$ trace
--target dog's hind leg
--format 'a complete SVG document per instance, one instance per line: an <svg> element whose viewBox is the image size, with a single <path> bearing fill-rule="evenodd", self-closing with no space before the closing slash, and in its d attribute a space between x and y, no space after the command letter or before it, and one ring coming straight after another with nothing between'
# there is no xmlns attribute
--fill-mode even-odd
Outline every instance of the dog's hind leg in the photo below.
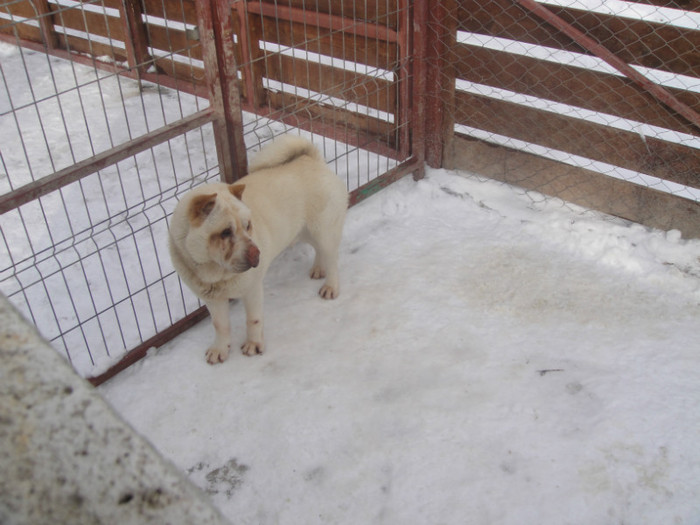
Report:
<svg viewBox="0 0 700 525"><path fill-rule="evenodd" d="M318 294L325 299L335 299L339 294L338 255L339 247L342 234L342 220L339 228L331 228L326 230L316 231L309 230L309 240L315 251L315 259L310 274L311 279L321 279L325 277L325 281Z"/></svg>

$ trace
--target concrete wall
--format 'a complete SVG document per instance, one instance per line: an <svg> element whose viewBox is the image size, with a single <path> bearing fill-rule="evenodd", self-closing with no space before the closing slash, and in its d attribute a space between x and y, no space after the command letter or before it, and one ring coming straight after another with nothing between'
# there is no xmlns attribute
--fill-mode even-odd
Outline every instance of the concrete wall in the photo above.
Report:
<svg viewBox="0 0 700 525"><path fill-rule="evenodd" d="M177 524L215 525L227 523L199 490L186 480L174 466L163 459L147 441L135 433L106 403L88 383L77 376L61 356L51 348L0 293L0 524L19 524Z"/></svg>

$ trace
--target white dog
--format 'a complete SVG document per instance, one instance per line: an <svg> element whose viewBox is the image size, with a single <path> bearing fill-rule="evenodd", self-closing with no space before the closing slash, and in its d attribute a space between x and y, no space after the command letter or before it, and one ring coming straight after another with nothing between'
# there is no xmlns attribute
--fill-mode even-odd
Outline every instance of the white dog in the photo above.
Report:
<svg viewBox="0 0 700 525"><path fill-rule="evenodd" d="M330 170L313 144L299 137L289 136L277 140L259 152L250 165L250 173L232 185L217 183L201 185L186 193L175 208L170 224L169 248L174 266L181 278L205 303L211 315L216 334L215 342L206 352L206 360L211 364L226 361L230 348L229 298L242 298L247 319L247 339L241 348L245 355L261 354L264 350L263 329L263 280L270 264L277 255L296 240L308 241L315 249L315 258L310 275L314 279L326 278L318 294L325 299L334 299L339 295L338 252L348 200L345 184Z"/></svg>

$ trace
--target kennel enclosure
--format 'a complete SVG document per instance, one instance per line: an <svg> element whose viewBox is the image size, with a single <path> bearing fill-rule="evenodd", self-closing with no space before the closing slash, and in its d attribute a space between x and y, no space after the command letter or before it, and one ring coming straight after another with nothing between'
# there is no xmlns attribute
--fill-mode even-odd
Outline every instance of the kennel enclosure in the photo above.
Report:
<svg viewBox="0 0 700 525"><path fill-rule="evenodd" d="M302 133L312 139L351 191L354 203L409 172L421 177L424 166L460 169L516 185L536 200L548 195L655 227L680 230L687 236L700 236L700 28L700 4L697 0L632 2L493 0L484 3L469 0L360 2L307 0L259 1L167 0L13 0L0 3L0 228L0 290L11 299L80 373L98 383L206 315L200 303L180 285L166 254L167 220L180 194L197 184L221 178L230 181L244 175L247 156L281 133Z"/></svg>

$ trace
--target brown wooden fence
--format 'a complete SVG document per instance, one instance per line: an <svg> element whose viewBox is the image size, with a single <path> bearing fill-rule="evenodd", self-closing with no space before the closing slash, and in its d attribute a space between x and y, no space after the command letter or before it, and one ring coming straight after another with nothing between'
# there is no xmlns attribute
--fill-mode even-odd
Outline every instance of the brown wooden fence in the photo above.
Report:
<svg viewBox="0 0 700 525"><path fill-rule="evenodd" d="M429 163L460 168L655 227L682 230L686 236L700 237L700 144L700 3L696 1L670 2L654 1L618 3L622 11L614 13L525 1L497 0L482 2L465 0L441 2L431 21L438 43L430 50L438 64L440 85L433 85L432 104L443 118L430 123L429 140L442 137L428 144Z"/></svg>
<svg viewBox="0 0 700 525"><path fill-rule="evenodd" d="M412 11L407 0L395 0L373 3L301 1L271 2L234 0L227 2L213 2L212 44L224 61L213 66L223 82L235 84L236 108L330 137L402 161L423 153L412 150L410 143L412 102L413 33L411 25ZM202 96L209 96L195 0L93 0L81 3L93 10L69 8L44 0L15 0L2 5L1 10L9 14L14 23L0 26L0 39L6 33L5 40L90 65L119 71L125 76L152 82ZM337 98L347 103L345 108L319 100L306 92ZM399 169L390 179L418 169L417 158L413 158L408 169ZM295 92L278 88L280 83L291 85ZM362 111L348 108L347 104L361 107ZM353 198L368 192L364 189Z"/></svg>

